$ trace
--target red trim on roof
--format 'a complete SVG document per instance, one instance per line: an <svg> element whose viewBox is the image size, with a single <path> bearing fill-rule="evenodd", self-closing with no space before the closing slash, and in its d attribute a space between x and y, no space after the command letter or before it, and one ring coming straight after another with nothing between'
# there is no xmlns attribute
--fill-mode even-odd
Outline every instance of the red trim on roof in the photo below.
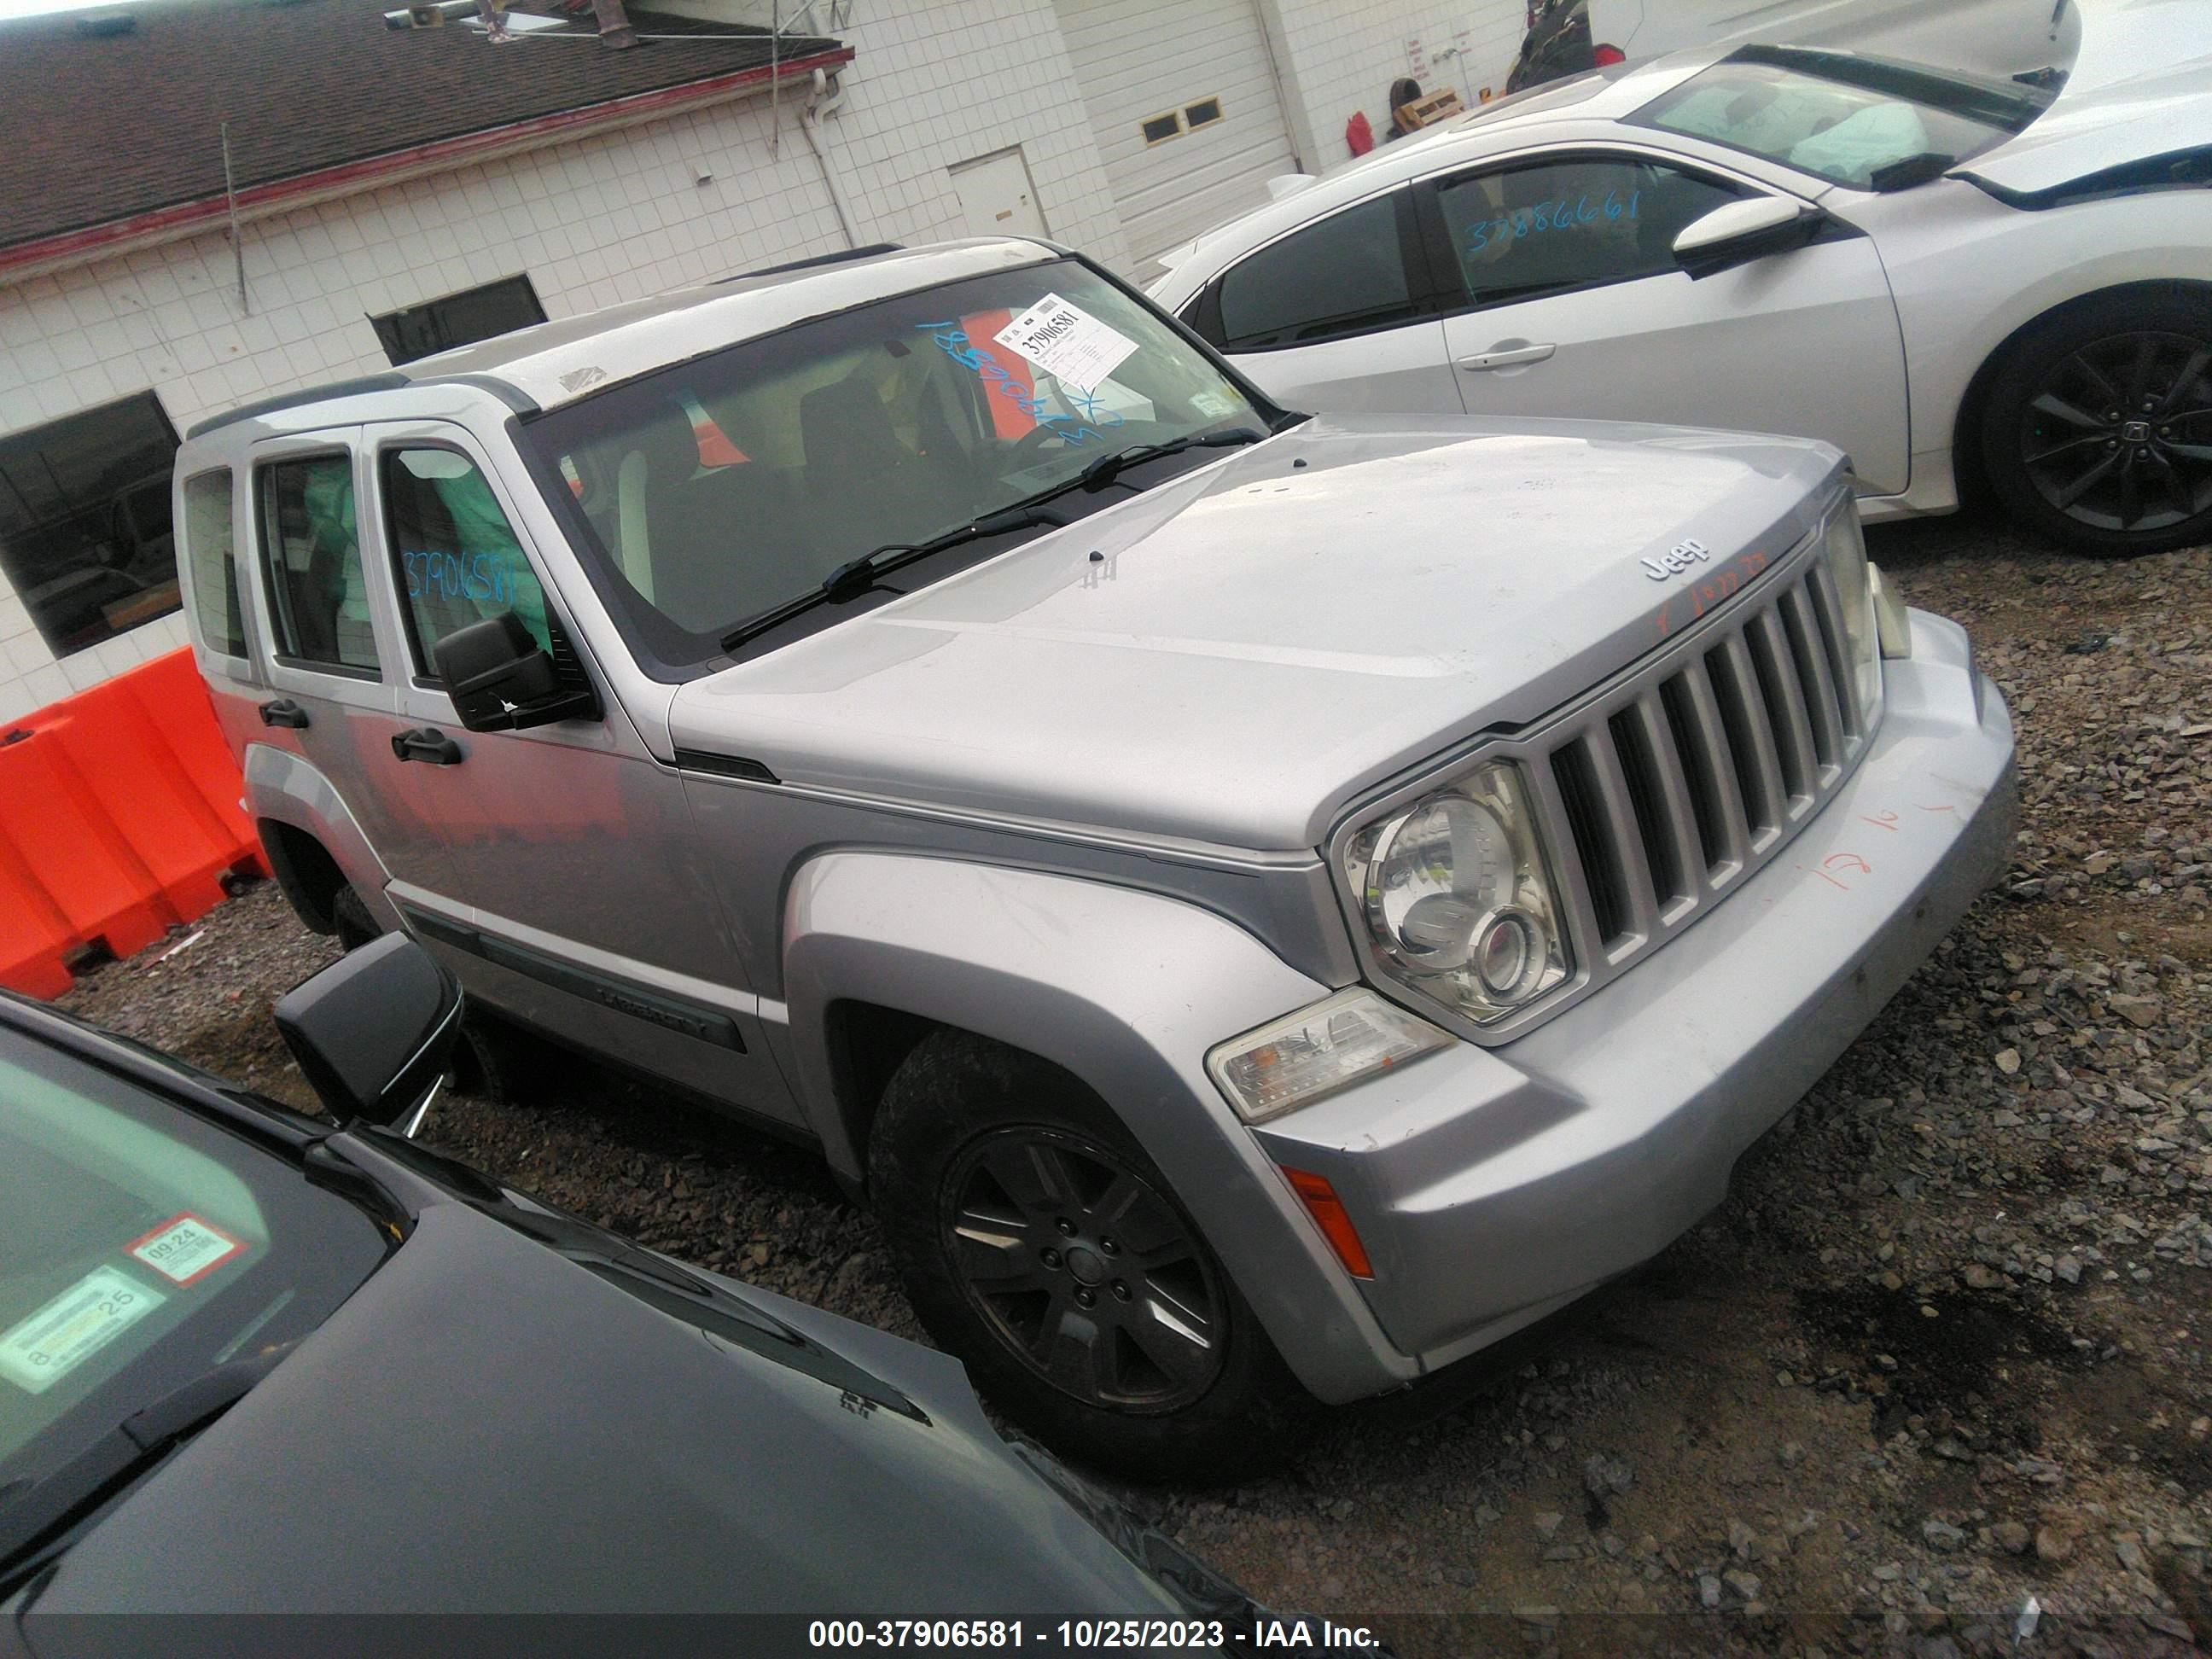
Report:
<svg viewBox="0 0 2212 1659"><path fill-rule="evenodd" d="M538 139L674 111L691 104L709 102L777 79L804 78L817 69L831 71L854 60L854 49L845 47L787 60L773 70L767 65L517 122L248 187L235 193L238 212L258 217L294 198L350 193L404 176L460 165L493 151L522 146ZM122 219L0 249L0 282L22 267L71 262L151 238L165 240L198 229L217 228L228 220L231 204L217 195L168 206Z"/></svg>

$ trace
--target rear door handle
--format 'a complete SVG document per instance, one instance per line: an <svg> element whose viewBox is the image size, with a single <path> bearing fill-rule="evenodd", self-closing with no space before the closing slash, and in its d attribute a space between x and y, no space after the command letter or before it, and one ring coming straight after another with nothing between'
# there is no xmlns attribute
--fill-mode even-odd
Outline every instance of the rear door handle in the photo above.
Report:
<svg viewBox="0 0 2212 1659"><path fill-rule="evenodd" d="M264 726L307 729L311 722L306 710L289 698L280 698L258 705L258 714Z"/></svg>
<svg viewBox="0 0 2212 1659"><path fill-rule="evenodd" d="M1459 368L1471 372L1483 372L1543 362L1554 355L1556 344L1547 343L1492 350L1457 360Z"/></svg>
<svg viewBox="0 0 2212 1659"><path fill-rule="evenodd" d="M393 752L399 761L420 761L436 765L451 765L461 763L465 753L455 741L432 726L396 733L391 739Z"/></svg>

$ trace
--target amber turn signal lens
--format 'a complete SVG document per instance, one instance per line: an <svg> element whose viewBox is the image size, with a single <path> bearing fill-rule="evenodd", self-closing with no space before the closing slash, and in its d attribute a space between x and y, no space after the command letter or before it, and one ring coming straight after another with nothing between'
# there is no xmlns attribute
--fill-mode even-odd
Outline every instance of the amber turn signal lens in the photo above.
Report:
<svg viewBox="0 0 2212 1659"><path fill-rule="evenodd" d="M1279 1166L1343 1266L1355 1278L1370 1279L1375 1277L1369 1258L1347 1210L1326 1176L1286 1166Z"/></svg>

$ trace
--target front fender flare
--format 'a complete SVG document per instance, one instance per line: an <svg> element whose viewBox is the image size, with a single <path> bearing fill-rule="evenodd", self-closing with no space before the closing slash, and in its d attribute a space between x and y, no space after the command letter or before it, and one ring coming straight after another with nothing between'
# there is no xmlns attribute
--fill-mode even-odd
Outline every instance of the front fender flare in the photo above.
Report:
<svg viewBox="0 0 2212 1659"><path fill-rule="evenodd" d="M314 837L328 853L382 927L388 931L401 931L401 918L384 892L391 876L335 787L311 762L299 753L264 743L247 744L243 760L244 805L250 817L283 823Z"/></svg>
<svg viewBox="0 0 2212 1659"><path fill-rule="evenodd" d="M1212 1045L1329 994L1230 921L1194 905L1108 884L949 859L872 852L836 852L819 856L798 871L788 894L783 943L784 979L800 1097L833 1167L857 1182L866 1161L855 1132L859 1103L839 1100L829 1039L829 1011L843 999L873 1003L1003 1042L1061 1065L1100 1096L1163 1171L1299 1378L1322 1401L1356 1399L1412 1378L1419 1364L1393 1349L1291 1190L1206 1075L1203 1058Z"/></svg>

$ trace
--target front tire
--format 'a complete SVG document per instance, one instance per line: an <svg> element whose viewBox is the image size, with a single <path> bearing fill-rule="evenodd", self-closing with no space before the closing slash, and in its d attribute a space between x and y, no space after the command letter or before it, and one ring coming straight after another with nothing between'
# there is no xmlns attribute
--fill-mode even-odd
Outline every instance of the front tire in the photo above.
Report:
<svg viewBox="0 0 2212 1659"><path fill-rule="evenodd" d="M2128 556L2212 542L2212 301L2194 291L2173 289L2108 294L2070 308L2033 328L2012 349L1992 382L1982 422L1981 447L1990 484L2014 522L2077 553L2100 557Z"/></svg>
<svg viewBox="0 0 2212 1659"><path fill-rule="evenodd" d="M917 1315L936 1340L966 1361L980 1389L1025 1430L1074 1456L1140 1480L1231 1478L1280 1455L1287 1426L1310 1403L1156 1166L1097 1097L1066 1073L1036 1057L967 1033L943 1031L922 1041L887 1085L868 1151L871 1193Z"/></svg>

